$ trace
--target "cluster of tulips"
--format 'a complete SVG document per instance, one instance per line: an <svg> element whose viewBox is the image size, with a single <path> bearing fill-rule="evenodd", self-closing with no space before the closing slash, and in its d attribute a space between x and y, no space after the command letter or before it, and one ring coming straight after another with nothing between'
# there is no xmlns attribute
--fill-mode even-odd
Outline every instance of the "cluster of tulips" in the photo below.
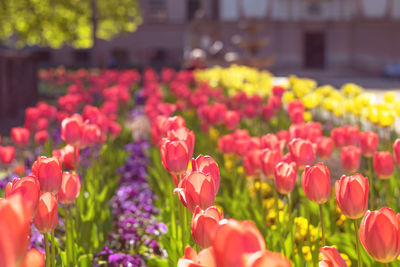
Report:
<svg viewBox="0 0 400 267"><path fill-rule="evenodd" d="M279 86L272 87L268 97L255 91L250 95L241 91L243 84L236 86L232 83L236 81L234 75L213 79L208 71L197 71L193 77L191 73L183 71L174 74L169 70L167 80L163 72L160 80L154 72L148 75L144 85L147 96L146 111L152 125L151 131L153 142L159 148L162 164L173 177L174 192L186 208L179 216L182 236L186 235L188 223L186 209L192 214L190 223L193 240L202 250L198 253L191 247L186 247L183 258L179 259L178 266L235 266L284 266L304 264L296 254L307 245L313 251L317 249L321 254L320 266L347 266L351 264L348 256L340 252L342 243L334 236L340 232L326 230L327 218L338 211L353 222L354 230L349 227L334 228L330 226L336 222L329 222L329 228L354 235L353 241L346 241L346 253L352 254L352 261L360 266L364 263L375 264L364 255L363 247L374 260L387 264L396 260L400 253L399 217L390 207L397 211L394 196L398 191L392 186L397 184L392 177L400 159L400 139L390 145L390 137L379 135L371 130L360 131L361 125L348 125L333 127L333 121L314 122L302 99L285 100L285 94L292 89ZM224 219L222 211L216 203L223 203L226 195L218 196L224 181L229 176L235 175L235 169L239 170L242 163L247 177L241 176L245 183L230 180L234 187L246 185L259 192L252 196L254 201L265 202L264 185L274 188L275 223L274 232L280 239L277 245L270 243L264 231L258 231L252 222ZM305 216L308 221L308 237L299 244L296 230L290 229L298 217L294 216ZM316 203L319 210L320 236L314 243L310 237L310 218ZM201 143L201 150L214 156L199 156L193 160L195 134L209 140L196 139L196 143ZM263 216L271 211L262 206L258 212ZM219 170L218 160L224 161L225 170ZM181 241L185 245L193 244L186 236ZM258 75L259 82L265 81L260 77L269 77L267 73ZM291 243L292 250L287 254L287 243ZM173 112L180 112L181 116L172 117ZM224 215L230 217L236 216L232 212ZM195 133L187 128L188 121ZM342 164L336 162L334 158L340 158ZM333 191L335 203L330 200ZM350 250L347 244L355 244ZM332 169L337 177L331 176ZM312 261L318 261L313 254ZM277 252L272 253L266 247ZM305 196L310 202L304 201Z"/></svg>
<svg viewBox="0 0 400 267"><path fill-rule="evenodd" d="M117 120L121 111L131 99L130 89L140 78L137 71L105 71L101 73L94 73L86 71L71 72L66 80L64 71L53 77L50 71L40 73L48 79L58 79L60 85L69 85L67 94L58 98L58 108L41 101L34 107L30 107L25 110L25 122L23 127L11 128L10 137L3 137L1 142L9 144L0 146L1 174L14 173L13 178L5 187L4 198L0 198L0 266L4 267L27 266L31 267L42 266L67 266L90 266L78 260L84 252L78 250L77 237L81 234L79 228L90 222L88 217L82 221L82 216L88 214L88 210L79 210L75 204L83 186L91 182L81 175L86 172L80 168L81 163L93 164L95 149L118 137L122 129ZM44 236L45 255L39 247L35 248L30 241L33 232L32 225ZM90 88L86 90L83 81L88 80ZM93 200L85 188L86 199ZM88 156L82 159L82 151ZM32 165L31 158L36 158ZM86 209L85 204L79 207ZM15 179L15 174L21 177ZM94 105L101 102L99 107Z"/></svg>

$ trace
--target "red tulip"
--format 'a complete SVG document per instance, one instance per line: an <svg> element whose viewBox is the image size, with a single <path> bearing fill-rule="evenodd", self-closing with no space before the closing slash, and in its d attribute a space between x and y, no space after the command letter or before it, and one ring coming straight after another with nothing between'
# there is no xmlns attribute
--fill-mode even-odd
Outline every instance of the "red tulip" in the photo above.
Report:
<svg viewBox="0 0 400 267"><path fill-rule="evenodd" d="M276 165L282 160L282 156L280 151L276 150L271 150L267 148L268 149L263 150L262 154L261 155L261 164L262 170L264 174L267 178L272 179L274 176L274 170Z"/></svg>
<svg viewBox="0 0 400 267"><path fill-rule="evenodd" d="M224 120L225 126L228 130L232 130L236 128L237 128L238 125L240 120L240 113L237 111L229 110L225 112L225 115Z"/></svg>
<svg viewBox="0 0 400 267"><path fill-rule="evenodd" d="M269 103L262 106L262 116L264 120L265 121L269 121L274 115L274 108L272 104Z"/></svg>
<svg viewBox="0 0 400 267"><path fill-rule="evenodd" d="M303 123L304 121L304 108L295 108L289 113L290 121L293 123Z"/></svg>
<svg viewBox="0 0 400 267"><path fill-rule="evenodd" d="M192 156L194 151L195 137L194 132L189 130L189 129L182 127L175 130L172 130L167 133L167 139L171 141L183 141L185 142L189 152L191 158Z"/></svg>
<svg viewBox="0 0 400 267"><path fill-rule="evenodd" d="M80 158L79 153L79 149L71 145L66 145L66 146L58 150L53 150L53 157L56 157L62 164L66 169L70 170L74 170L77 164L79 164ZM76 155L74 155L75 149L76 151ZM75 161L76 159L77 163L76 165Z"/></svg>
<svg viewBox="0 0 400 267"><path fill-rule="evenodd" d="M390 152L388 151L377 151L374 153L373 160L373 164L375 172L380 179L388 179L392 176L394 169L394 161L392 156Z"/></svg>
<svg viewBox="0 0 400 267"><path fill-rule="evenodd" d="M254 253L247 256L245 262L244 267L267 267L265 266L272 267L290 267L292 266L289 259L285 258L282 254L266 250L262 251L259 251Z"/></svg>
<svg viewBox="0 0 400 267"><path fill-rule="evenodd" d="M362 220L359 231L360 241L369 254L376 260L380 262L387 263L396 260L400 253L400 215L395 213L391 208L384 207L379 210L373 211L367 211L366 214Z"/></svg>
<svg viewBox="0 0 400 267"><path fill-rule="evenodd" d="M9 198L13 195L20 194L26 206L31 208L32 212L31 212L33 216L36 212L37 206L40 194L40 185L38 181L34 176L28 176L20 179L16 178L6 186L5 197Z"/></svg>
<svg viewBox="0 0 400 267"><path fill-rule="evenodd" d="M366 157L372 157L375 152L376 151L378 146L379 138L378 134L375 133L371 131L364 131L366 132L362 132L359 134L360 140L360 146L362 154Z"/></svg>
<svg viewBox="0 0 400 267"><path fill-rule="evenodd" d="M275 85L272 89L274 97L275 96L282 97L283 93L285 92L285 88L281 87L282 86Z"/></svg>
<svg viewBox="0 0 400 267"><path fill-rule="evenodd" d="M163 138L167 136L168 131L173 130L175 130L182 127L185 127L185 121L182 117L178 116L172 117L158 116L152 124L152 130L151 128L153 142L156 144L160 144L160 142Z"/></svg>
<svg viewBox="0 0 400 267"><path fill-rule="evenodd" d="M190 246L186 246L183 258L179 259L177 267L217 267L215 260L215 257L213 248L211 247L204 249L197 254Z"/></svg>
<svg viewBox="0 0 400 267"><path fill-rule="evenodd" d="M323 204L329 200L331 192L331 188L330 173L328 167L324 164L320 162L312 166L307 166L304 171L301 180L302 187L307 197L312 201L319 204Z"/></svg>
<svg viewBox="0 0 400 267"><path fill-rule="evenodd" d="M264 151L260 149L256 149L247 153L247 155L243 158L243 162L247 176L255 176L259 174L261 170L261 156L263 152Z"/></svg>
<svg viewBox="0 0 400 267"><path fill-rule="evenodd" d="M102 133L98 125L94 124L90 124L84 123L81 127L82 138L81 139L81 143L80 143L82 147L89 147L97 145L101 143L101 138Z"/></svg>
<svg viewBox="0 0 400 267"><path fill-rule="evenodd" d="M111 135L111 136L115 138L119 136L122 130L122 128L120 124L114 121L109 121L108 126L108 131Z"/></svg>
<svg viewBox="0 0 400 267"><path fill-rule="evenodd" d="M312 143L309 141L296 138L289 143L289 147L290 153L293 159L296 163L298 169L303 170L306 165L310 165L314 162L315 158L315 152Z"/></svg>
<svg viewBox="0 0 400 267"><path fill-rule="evenodd" d="M197 205L203 210L204 210L213 205L215 200L216 193L215 187L215 183L212 176L198 171L193 171L182 179L179 185L179 187L174 190L174 193L178 193L181 200L184 205L193 213Z"/></svg>
<svg viewBox="0 0 400 267"><path fill-rule="evenodd" d="M15 159L15 154L16 152L14 147L12 146L0 146L0 160L2 164L7 165L11 164Z"/></svg>
<svg viewBox="0 0 400 267"><path fill-rule="evenodd" d="M62 179L61 187L58 195L59 199L59 202L65 204L70 204L74 202L75 200L79 195L81 187L80 177L76 174L72 174L68 172L63 172Z"/></svg>
<svg viewBox="0 0 400 267"><path fill-rule="evenodd" d="M58 221L58 201L56 196L50 192L46 192L41 195L39 200L37 212L35 216L33 221L36 228L42 233L49 233L53 231L57 227Z"/></svg>
<svg viewBox="0 0 400 267"><path fill-rule="evenodd" d="M332 129L331 134L331 136L333 140L336 147L340 148L346 145L346 142L344 129L343 127L340 127Z"/></svg>
<svg viewBox="0 0 400 267"><path fill-rule="evenodd" d="M265 242L263 237L252 221L237 221L233 219L221 220L216 230L212 243L215 254L216 262L219 267L241 267L243 259L249 253L256 253L254 252L265 250Z"/></svg>
<svg viewBox="0 0 400 267"><path fill-rule="evenodd" d="M191 231L193 238L197 245L198 245L202 248L206 248L211 246L211 239L214 235L214 232L217 226L219 221L223 219L223 215L221 215L216 207L212 206L203 211L198 205L193 214L191 225Z"/></svg>
<svg viewBox="0 0 400 267"><path fill-rule="evenodd" d="M30 227L30 222L32 217L31 210L24 205L23 198L18 193L7 199L0 199L0 266L11 267L20 265L23 261L25 257L29 243Z"/></svg>
<svg viewBox="0 0 400 267"><path fill-rule="evenodd" d="M344 134L345 140L345 144L348 145L357 145L359 142L359 134L360 134L358 125L353 125L355 126L346 125L348 126L343 126L345 135Z"/></svg>
<svg viewBox="0 0 400 267"><path fill-rule="evenodd" d="M15 127L11 129L11 136L13 143L17 146L21 147L25 147L29 142L30 133L28 129L27 128L19 127Z"/></svg>
<svg viewBox="0 0 400 267"><path fill-rule="evenodd" d="M283 151L284 147L285 147L286 141L284 140L280 140L277 135L270 133L261 137L261 147L263 148L267 148L272 150L276 150Z"/></svg>
<svg viewBox="0 0 400 267"><path fill-rule="evenodd" d="M39 132L40 131L46 131L48 127L48 119L46 118L40 118L37 122L35 126L35 131Z"/></svg>
<svg viewBox="0 0 400 267"><path fill-rule="evenodd" d="M336 201L342 212L345 216L352 219L356 219L360 218L364 215L368 208L368 199L369 185L368 178L364 177L360 174L356 174L352 176L347 176L343 175L340 179L336 181L335 186L335 197Z"/></svg>
<svg viewBox="0 0 400 267"><path fill-rule="evenodd" d="M58 193L60 189L62 180L62 171L61 164L58 159L54 158L38 157L38 159L34 162L32 166L32 170L33 174L37 177L40 183L41 191L46 192Z"/></svg>
<svg viewBox="0 0 400 267"><path fill-rule="evenodd" d="M189 151L189 149L184 141L175 141L165 140L160 148L162 163L165 169L169 172L174 175L182 175L187 169L189 161L192 156Z"/></svg>
<svg viewBox="0 0 400 267"><path fill-rule="evenodd" d="M319 157L323 159L327 159L330 158L331 155L333 150L333 142L332 138L323 136L317 138L316 142L317 148L317 152Z"/></svg>
<svg viewBox="0 0 400 267"><path fill-rule="evenodd" d="M218 146L222 153L232 153L233 151L233 145L234 139L233 135L229 134L224 136L223 137L222 135L218 141Z"/></svg>
<svg viewBox="0 0 400 267"><path fill-rule="evenodd" d="M18 165L14 165L14 172L17 176L21 177L25 176L26 170L25 165L23 164L16 164Z"/></svg>
<svg viewBox="0 0 400 267"><path fill-rule="evenodd" d="M36 132L34 138L36 143L44 145L43 144L48 140L49 136L48 132L45 130L40 131Z"/></svg>
<svg viewBox="0 0 400 267"><path fill-rule="evenodd" d="M76 146L80 145L81 140L82 136L82 130L83 120L80 114L74 114L73 116L63 119L61 123L61 136L64 141L68 144L70 144L74 146Z"/></svg>
<svg viewBox="0 0 400 267"><path fill-rule="evenodd" d="M295 100L294 100L288 103L287 109L290 114L294 109L298 109L299 108L304 110L305 109L303 103L302 104L301 100L297 99Z"/></svg>
<svg viewBox="0 0 400 267"><path fill-rule="evenodd" d="M341 159L343 167L348 173L354 173L358 170L360 166L361 156L361 149L355 146L346 146L341 148Z"/></svg>
<svg viewBox="0 0 400 267"><path fill-rule="evenodd" d="M288 194L293 191L295 184L296 186L296 181L297 175L295 163L291 163L291 164L285 162L281 162L276 165L276 166L274 170L274 180L275 186L279 193L284 194Z"/></svg>
<svg viewBox="0 0 400 267"><path fill-rule="evenodd" d="M281 140L285 142L285 144L289 142L290 140L290 134L288 130L281 130L277 132L277 136L279 140Z"/></svg>
<svg viewBox="0 0 400 267"><path fill-rule="evenodd" d="M208 174L212 176L215 183L215 189L217 193L220 185L220 174L218 165L213 158L209 156L199 155L196 159L192 159L192 167L193 171L199 171L205 174Z"/></svg>
<svg viewBox="0 0 400 267"><path fill-rule="evenodd" d="M37 249L33 248L27 252L27 253L23 263L20 267L44 267L45 265L45 255Z"/></svg>
<svg viewBox="0 0 400 267"><path fill-rule="evenodd" d="M337 250L333 247L330 247L327 246L320 248L320 250L322 261L319 262L319 267L347 267L346 263Z"/></svg>
<svg viewBox="0 0 400 267"><path fill-rule="evenodd" d="M400 138L398 139L396 139L393 145L393 152L396 163L399 168L400 168Z"/></svg>

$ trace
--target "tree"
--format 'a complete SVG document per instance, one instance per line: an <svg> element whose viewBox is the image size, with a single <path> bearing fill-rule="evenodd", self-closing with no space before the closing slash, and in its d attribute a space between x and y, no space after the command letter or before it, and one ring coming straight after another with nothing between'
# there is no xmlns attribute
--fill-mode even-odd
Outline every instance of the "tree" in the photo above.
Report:
<svg viewBox="0 0 400 267"><path fill-rule="evenodd" d="M93 48L95 55L95 49L98 38L106 40L109 40L116 35L125 32L132 32L136 30L141 21L139 3L135 0L0 0L0 40L3 40L6 45L20 48L26 46L48 46L54 48L58 48L67 43L75 48Z"/></svg>

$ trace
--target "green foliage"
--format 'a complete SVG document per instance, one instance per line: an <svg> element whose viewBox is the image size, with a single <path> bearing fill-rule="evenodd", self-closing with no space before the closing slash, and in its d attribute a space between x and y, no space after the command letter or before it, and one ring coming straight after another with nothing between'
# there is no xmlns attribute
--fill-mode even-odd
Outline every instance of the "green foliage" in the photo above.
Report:
<svg viewBox="0 0 400 267"><path fill-rule="evenodd" d="M135 0L28 0L0 0L0 40L8 41L11 46L16 38L15 44L18 48L28 45L51 46L49 47L58 48L65 44L69 44L76 48L89 48L93 46L93 37L92 2L96 3L97 32L96 33L97 38L108 40L119 33L135 31L141 22L139 3Z"/></svg>

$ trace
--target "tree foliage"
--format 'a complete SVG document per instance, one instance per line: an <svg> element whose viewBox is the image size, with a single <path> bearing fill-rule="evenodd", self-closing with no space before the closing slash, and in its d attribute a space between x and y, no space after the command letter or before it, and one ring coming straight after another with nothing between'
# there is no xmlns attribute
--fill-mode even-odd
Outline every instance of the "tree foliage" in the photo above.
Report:
<svg viewBox="0 0 400 267"><path fill-rule="evenodd" d="M92 33L93 27L93 22L92 18L93 10L93 1L95 1L95 15L97 27L96 36L98 38L108 40L119 33L135 31L141 20L139 4L136 0L0 0L0 40L2 40L8 45L19 47L36 45L57 48L65 44L69 44L76 48L89 48L93 46L94 37Z"/></svg>

